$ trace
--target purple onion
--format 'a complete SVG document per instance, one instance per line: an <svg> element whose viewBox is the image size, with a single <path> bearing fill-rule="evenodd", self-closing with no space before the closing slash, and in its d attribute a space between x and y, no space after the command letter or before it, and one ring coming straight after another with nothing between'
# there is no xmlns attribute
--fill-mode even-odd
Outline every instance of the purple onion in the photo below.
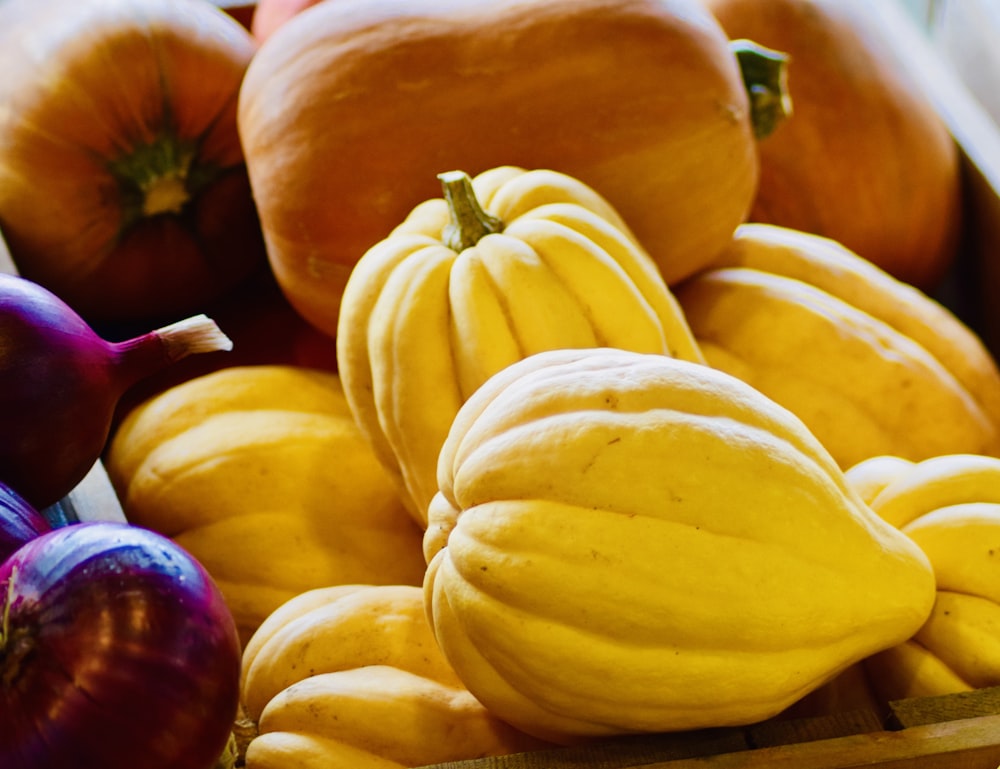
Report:
<svg viewBox="0 0 1000 769"><path fill-rule="evenodd" d="M28 541L0 566L0 766L21 769L209 769L226 747L238 706L241 652L234 621L216 585L198 562L173 541L147 529L119 522L88 522L55 529Z"/></svg>
<svg viewBox="0 0 1000 769"><path fill-rule="evenodd" d="M0 481L0 563L4 560L22 545L39 535L53 528L41 512L37 510L15 491Z"/></svg>
<svg viewBox="0 0 1000 769"><path fill-rule="evenodd" d="M100 456L108 436L117 403L130 386L190 354L230 349L232 344L213 321L200 314L123 342L106 342L73 309L46 288L18 276L0 273L0 436L0 480L14 488L39 511L59 501L80 482Z"/></svg>

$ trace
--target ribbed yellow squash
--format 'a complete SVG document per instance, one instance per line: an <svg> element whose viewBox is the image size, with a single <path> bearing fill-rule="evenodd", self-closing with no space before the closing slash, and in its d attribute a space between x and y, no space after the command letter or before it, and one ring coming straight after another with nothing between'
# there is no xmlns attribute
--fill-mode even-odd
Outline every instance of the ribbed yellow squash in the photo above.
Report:
<svg viewBox="0 0 1000 769"><path fill-rule="evenodd" d="M414 520L426 526L427 506L437 489L436 457L460 404L489 376L526 355L546 349L608 346L702 360L678 305L651 258L635 241L618 215L600 195L574 178L552 171L499 167L470 179L461 173L442 175L444 197L423 202L383 241L367 251L352 273L343 296L337 334L338 367L352 412L384 464L397 479Z"/></svg>
<svg viewBox="0 0 1000 769"><path fill-rule="evenodd" d="M852 490L834 460L797 417L736 378L708 367L660 355L593 348L542 352L514 364L487 381L461 408L440 455L440 484L425 537L425 599L437 640L468 689L498 716L527 731L557 741L614 733L677 730L748 723L771 717L862 658L906 640L925 621L934 599L934 581L927 559L907 537L872 513Z"/></svg>
<svg viewBox="0 0 1000 769"><path fill-rule="evenodd" d="M310 590L289 600L269 616L246 645L243 660L242 697L246 712L256 731L246 748L245 769L394 769L515 752L540 747L542 743L518 731L493 716L465 688L438 649L424 613L421 589L411 586L346 585Z"/></svg>
<svg viewBox="0 0 1000 769"><path fill-rule="evenodd" d="M876 267L832 240L772 225L748 224L739 227L729 248L716 263L675 291L708 364L741 378L798 415L845 469L873 456L892 455L916 461L947 453L1000 454L1000 371L978 337L941 304Z"/></svg>
<svg viewBox="0 0 1000 769"><path fill-rule="evenodd" d="M938 595L930 617L912 638L865 661L870 678L883 698L890 699L947 694L1000 684L1000 459L976 455L945 455L918 462L907 462L894 457L876 457L847 470L847 480L869 498L872 509L907 535L926 553L934 570Z"/></svg>
<svg viewBox="0 0 1000 769"><path fill-rule="evenodd" d="M408 515L393 484L354 424L336 374L285 365L231 367L192 379L148 399L127 414L110 445L106 465L128 520L168 535L195 555L218 583L236 620L243 642L276 607L302 591L320 586L358 582L420 584L424 567L421 551L421 531Z"/></svg>

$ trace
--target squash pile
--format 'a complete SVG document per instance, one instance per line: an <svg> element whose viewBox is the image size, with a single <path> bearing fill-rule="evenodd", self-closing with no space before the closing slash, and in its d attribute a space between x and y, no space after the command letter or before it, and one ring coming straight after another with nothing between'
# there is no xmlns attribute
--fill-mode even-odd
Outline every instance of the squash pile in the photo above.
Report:
<svg viewBox="0 0 1000 769"><path fill-rule="evenodd" d="M883 699L1000 684L996 555L1000 547L1000 368L981 338L933 294L957 260L962 218L957 152L946 127L899 63L879 55L862 0L452 0L339 0L268 6L285 17L257 36L238 28L238 94L217 83L218 116L194 156L207 161L222 145L252 194L254 224L233 234L266 247L268 274L298 317L336 347L330 370L279 359L194 374L130 402L107 443L104 462L128 520L172 537L204 565L222 591L244 643L240 761L249 769L418 766L584 742L616 735L741 725L776 717L845 681L862 679ZM28 267L31 220L17 214L17 172L0 122L0 228ZM153 216L159 225L234 226L194 198ZM98 309L122 286L149 289L142 265L118 272L110 295L85 300ZM186 301L166 283L151 312ZM136 15L168 0L113 0ZM254 271L249 250L236 279Z"/></svg>

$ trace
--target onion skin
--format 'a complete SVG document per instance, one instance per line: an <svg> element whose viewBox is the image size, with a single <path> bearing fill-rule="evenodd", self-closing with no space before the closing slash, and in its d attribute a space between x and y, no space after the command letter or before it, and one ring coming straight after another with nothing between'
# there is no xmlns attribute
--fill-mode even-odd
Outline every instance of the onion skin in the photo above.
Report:
<svg viewBox="0 0 1000 769"><path fill-rule="evenodd" d="M172 541L149 530L119 522L87 522L55 529L31 540L0 565L0 603L4 633L0 646L0 766L24 769L207 769L224 752L238 708L241 651L234 623L217 587L199 563Z"/></svg>
<svg viewBox="0 0 1000 769"><path fill-rule="evenodd" d="M129 387L191 353L225 348L232 343L219 332L218 337L206 336L223 346L202 344L206 335L195 334L188 344L166 344L164 328L121 342L106 342L68 304L40 285L19 276L0 273L0 436L0 481L8 484L40 511L66 496L83 478L103 452L118 400Z"/></svg>
<svg viewBox="0 0 1000 769"><path fill-rule="evenodd" d="M0 483L0 562L2 562L22 545L52 528L45 516L31 505L20 495L7 485Z"/></svg>

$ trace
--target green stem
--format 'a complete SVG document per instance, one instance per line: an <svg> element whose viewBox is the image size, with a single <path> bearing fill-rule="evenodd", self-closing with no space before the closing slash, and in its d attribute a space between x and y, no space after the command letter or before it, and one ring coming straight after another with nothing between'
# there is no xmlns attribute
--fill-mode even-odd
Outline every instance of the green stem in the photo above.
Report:
<svg viewBox="0 0 1000 769"><path fill-rule="evenodd" d="M455 251L460 252L475 245L484 235L502 232L504 226L502 221L484 211L476 197L470 177L463 171L451 171L437 175L442 185L443 195L449 209L450 221L442 233L442 240L445 245Z"/></svg>
<svg viewBox="0 0 1000 769"><path fill-rule="evenodd" d="M767 48L745 39L730 41L730 47L737 59L750 101L751 119L756 139L760 140L770 135L782 121L792 115L792 104L787 85L787 69L789 58L787 54Z"/></svg>

